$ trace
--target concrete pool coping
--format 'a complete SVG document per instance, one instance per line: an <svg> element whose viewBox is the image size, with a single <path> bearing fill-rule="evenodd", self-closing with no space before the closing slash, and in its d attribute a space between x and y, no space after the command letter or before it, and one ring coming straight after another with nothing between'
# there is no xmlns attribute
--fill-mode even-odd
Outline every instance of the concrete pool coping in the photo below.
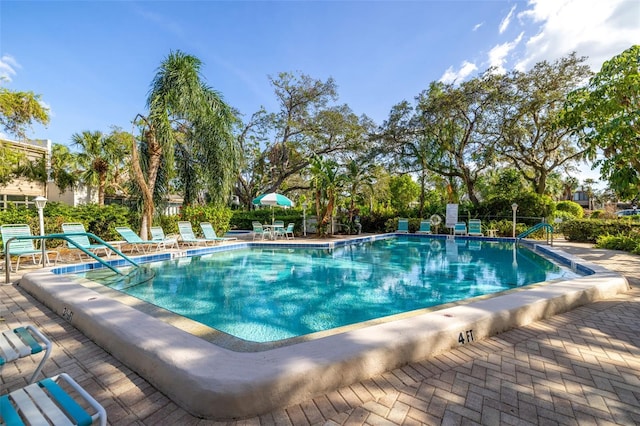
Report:
<svg viewBox="0 0 640 426"><path fill-rule="evenodd" d="M289 346L258 352L235 352L212 344L74 282L68 278L43 271L29 273L22 278L21 286L133 370L137 372L178 404L196 416L214 419L227 419L252 416L290 405L390 370L413 361L418 361L462 344L460 338L466 343L569 310L586 303L608 297L628 289L626 279L620 275L552 248L538 246L538 250L559 261L593 274L568 281L558 281L436 311L352 330Z"/></svg>

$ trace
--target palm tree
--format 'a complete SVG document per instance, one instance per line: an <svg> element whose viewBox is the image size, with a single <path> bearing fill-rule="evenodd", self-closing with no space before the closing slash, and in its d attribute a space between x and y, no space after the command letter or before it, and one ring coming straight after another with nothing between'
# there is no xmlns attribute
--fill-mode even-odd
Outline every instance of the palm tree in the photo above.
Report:
<svg viewBox="0 0 640 426"><path fill-rule="evenodd" d="M338 173L338 164L332 160L325 160L316 155L310 160L311 164L311 173L313 177L315 193L316 213L319 219L317 227L320 236L327 234L327 229L331 222L336 201L336 195L338 188L340 188L344 180L344 176Z"/></svg>
<svg viewBox="0 0 640 426"><path fill-rule="evenodd" d="M135 143L132 150L132 167L135 179L140 189L142 197L142 216L140 233L145 238L151 225L155 208L154 197L159 171L163 163L169 168L173 170L177 144L184 144L180 151L183 156L187 152L191 153L190 160L199 163L198 170L206 182L211 196L216 203L226 202L237 173L237 147L231 131L235 118L230 107L224 102L219 94L203 83L200 73L201 61L197 58L178 51L170 53L160 66L154 78L147 102L149 112L146 117L139 115L136 121L141 126L145 158L141 158L141 152ZM193 168L182 168L186 173L183 178L193 179Z"/></svg>
<svg viewBox="0 0 640 426"><path fill-rule="evenodd" d="M352 159L346 163L346 172L344 176L344 181L349 193L349 223L352 222L355 210L355 201L361 187L363 186L368 187L373 184L373 178L372 165L364 161L359 162Z"/></svg>
<svg viewBox="0 0 640 426"><path fill-rule="evenodd" d="M77 169L78 167L76 155L70 152L69 148L65 145L59 144L53 144L52 146L51 167L50 176L59 188L61 192L65 192L69 188L75 188L78 182L78 176Z"/></svg>
<svg viewBox="0 0 640 426"><path fill-rule="evenodd" d="M109 172L115 169L115 165L121 162L123 158L123 147L119 144L117 139L106 135L99 131L85 131L80 134L76 133L72 135L72 142L76 145L81 147L82 151L77 154L77 159L78 163L83 170L80 175L81 181L87 185L98 187L98 205L103 207L104 203L105 193L108 183Z"/></svg>

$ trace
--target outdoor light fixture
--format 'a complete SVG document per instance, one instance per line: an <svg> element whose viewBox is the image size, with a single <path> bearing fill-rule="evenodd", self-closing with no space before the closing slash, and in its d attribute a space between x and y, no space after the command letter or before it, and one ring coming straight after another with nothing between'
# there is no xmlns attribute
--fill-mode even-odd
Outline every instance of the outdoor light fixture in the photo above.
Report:
<svg viewBox="0 0 640 426"><path fill-rule="evenodd" d="M33 201L38 211L39 217L40 233L41 237L45 235L43 211L45 207L48 199L42 196L36 196ZM45 252L46 254L45 240L43 239L41 240L42 256L42 262L43 268L45 265Z"/></svg>
<svg viewBox="0 0 640 426"><path fill-rule="evenodd" d="M303 236L307 237L306 236L306 212L307 204L305 201L303 204L302 202L303 212Z"/></svg>
<svg viewBox="0 0 640 426"><path fill-rule="evenodd" d="M516 236L516 214L518 207L519 206L515 203L513 203L511 207L512 207L513 215L513 238L517 237Z"/></svg>

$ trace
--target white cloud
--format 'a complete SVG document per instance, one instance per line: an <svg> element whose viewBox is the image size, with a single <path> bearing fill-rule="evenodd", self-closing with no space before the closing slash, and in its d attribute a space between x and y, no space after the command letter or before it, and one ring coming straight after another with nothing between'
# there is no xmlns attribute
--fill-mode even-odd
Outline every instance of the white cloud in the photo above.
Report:
<svg viewBox="0 0 640 426"><path fill-rule="evenodd" d="M640 43L640 26L637 21L640 16L640 3L636 0L529 0L528 8L517 16L523 23L537 25L535 34L529 36L526 41L524 53L521 60L516 64L516 69L525 71L541 60L554 61L574 51L580 56L588 56L587 64L595 71L599 70L603 62L620 53L634 44Z"/></svg>
<svg viewBox="0 0 640 426"><path fill-rule="evenodd" d="M16 69L20 69L20 66L16 60L12 56L8 55L3 55L0 59L0 80L4 80L8 82L12 81L12 76L16 76Z"/></svg>
<svg viewBox="0 0 640 426"><path fill-rule="evenodd" d="M465 60L458 71L454 71L452 66L448 68L440 79L440 81L447 84L449 83L453 83L459 80L463 80L472 73L478 69L476 65Z"/></svg>
<svg viewBox="0 0 640 426"><path fill-rule="evenodd" d="M507 29L510 23L513 16L513 14L516 8L515 4L511 9L507 15L501 22L499 26L499 32L500 34L504 33Z"/></svg>
<svg viewBox="0 0 640 426"><path fill-rule="evenodd" d="M474 31L474 32L484 25L484 22L482 22L477 24L473 27L472 31Z"/></svg>
<svg viewBox="0 0 640 426"><path fill-rule="evenodd" d="M521 32L515 40L494 46L488 53L490 67L494 67L496 72L500 74L506 73L506 68L505 70L504 65L510 52L514 50L518 45L523 38L524 32Z"/></svg>

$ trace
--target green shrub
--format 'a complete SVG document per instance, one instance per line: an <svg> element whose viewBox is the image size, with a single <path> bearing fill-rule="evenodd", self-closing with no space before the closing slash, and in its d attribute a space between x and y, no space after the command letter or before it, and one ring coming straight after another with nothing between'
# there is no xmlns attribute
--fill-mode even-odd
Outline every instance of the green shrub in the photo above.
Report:
<svg viewBox="0 0 640 426"><path fill-rule="evenodd" d="M581 242L596 242L598 237L606 235L630 235L636 227L630 221L616 220L586 219L577 219L568 221L561 223L558 227L560 232L564 235L567 240Z"/></svg>
<svg viewBox="0 0 640 426"><path fill-rule="evenodd" d="M638 254L640 251L640 238L628 235L618 234L620 235L603 235L598 237L596 243L596 247L606 249L621 250Z"/></svg>
<svg viewBox="0 0 640 426"><path fill-rule="evenodd" d="M210 222L214 228L218 233L223 234L230 229L230 221L233 215L233 211L228 207L215 207L211 205L205 206L186 206L182 209L181 216L181 220L188 221L194 226L194 229L199 229L200 222Z"/></svg>
<svg viewBox="0 0 640 426"><path fill-rule="evenodd" d="M578 219L578 218L573 215L572 213L565 211L556 211L553 216L551 223L558 223L557 220L558 219L562 222Z"/></svg>
<svg viewBox="0 0 640 426"><path fill-rule="evenodd" d="M569 200L561 201L556 203L556 212L555 217L563 217L558 215L559 212L568 213L570 216L569 217L580 219L584 217L584 211L582 207L577 203Z"/></svg>
<svg viewBox="0 0 640 426"><path fill-rule="evenodd" d="M179 234L178 226L178 222L182 219L180 215L172 215L168 216L162 215L156 218L156 223L161 226L166 235L171 234Z"/></svg>

